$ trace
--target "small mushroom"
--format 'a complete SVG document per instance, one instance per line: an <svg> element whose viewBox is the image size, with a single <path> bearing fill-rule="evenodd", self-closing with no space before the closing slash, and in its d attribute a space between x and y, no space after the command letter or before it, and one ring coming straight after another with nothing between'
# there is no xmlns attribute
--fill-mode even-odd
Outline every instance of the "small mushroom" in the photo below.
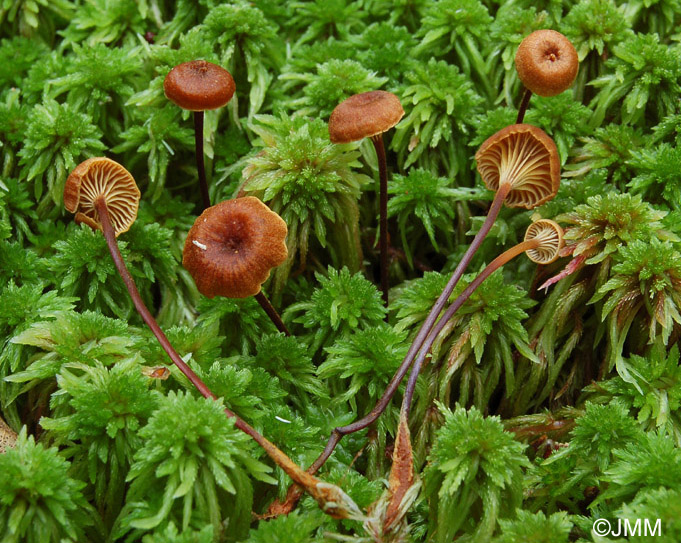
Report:
<svg viewBox="0 0 681 543"><path fill-rule="evenodd" d="M207 297L222 296L230 298L243 298L254 295L280 331L290 335L279 316L261 291L261 285L268 279L271 269L286 261L288 253L285 241L287 230L285 222L256 197L248 196L222 202L205 210L196 220L188 234L183 251L183 265L193 277L199 291Z"/></svg>
<svg viewBox="0 0 681 543"><path fill-rule="evenodd" d="M70 174L65 184L63 201L66 209L72 213L76 213L75 219L77 223L85 223L94 229L102 230L101 220L95 204L97 199L101 197L109 209L111 221L116 237L128 230L137 217L140 196L140 192L131 174L118 163L105 157L93 157L79 164Z"/></svg>
<svg viewBox="0 0 681 543"><path fill-rule="evenodd" d="M516 124L507 127L494 134L483 143L476 154L477 168L486 186L504 196L504 203L511 207L523 207L531 209L544 203L556 195L560 182L560 161L556 146L552 139L540 128L527 124Z"/></svg>
<svg viewBox="0 0 681 543"><path fill-rule="evenodd" d="M128 230L136 218L140 193L131 174L119 163L104 157L95 157L82 162L71 173L67 179L64 191L64 204L67 210L76 214L76 221L88 224L91 228L102 231L115 266L124 283L139 314L152 331L170 358L206 398L215 396L187 365L175 350L144 303L123 259L117 244L116 236Z"/></svg>
<svg viewBox="0 0 681 543"><path fill-rule="evenodd" d="M164 90L166 97L181 108L194 112L195 148L200 187L204 209L211 206L206 178L204 161L203 140L204 111L217 109L227 104L233 96L235 91L235 83L230 73L222 67L204 60L195 60L177 65L169 72L164 81Z"/></svg>
<svg viewBox="0 0 681 543"><path fill-rule="evenodd" d="M545 97L549 97L557 95L568 89L573 83L577 75L579 64L577 51L568 38L556 31L548 29L534 31L524 39L519 46L515 58L515 63L519 78L525 86L525 90L519 111L517 123L522 122L532 93Z"/></svg>
<svg viewBox="0 0 681 543"><path fill-rule="evenodd" d="M486 278L514 258L524 252L534 262L541 264L548 264L558 258L563 239L563 230L556 222L546 219L541 219L530 225L527 230L524 241L512 247L497 257L485 267L452 303L446 310L441 318L431 329L428 335L421 345L418 354L415 358L403 396L403 403L401 409L401 417L408 416L417 378L424 360L432 345L449 321Z"/></svg>
<svg viewBox="0 0 681 543"><path fill-rule="evenodd" d="M544 265L555 261L558 257L563 244L563 230L558 224L551 220L547 219L540 219L531 224L527 230L524 239L525 243L537 245L524 250L526 254L532 262Z"/></svg>
<svg viewBox="0 0 681 543"><path fill-rule="evenodd" d="M379 168L379 212L380 234L379 241L381 268L381 288L385 306L388 307L388 245L387 222L387 168L382 134L396 125L404 115L404 111L398 97L390 92L379 90L352 95L337 106L331 114L328 124L330 139L333 143L347 143L370 137L377 153Z"/></svg>

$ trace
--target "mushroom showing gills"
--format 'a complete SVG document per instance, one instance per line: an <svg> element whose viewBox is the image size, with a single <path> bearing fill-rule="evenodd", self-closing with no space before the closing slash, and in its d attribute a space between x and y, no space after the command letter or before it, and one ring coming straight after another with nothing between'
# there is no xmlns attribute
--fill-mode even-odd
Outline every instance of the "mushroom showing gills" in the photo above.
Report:
<svg viewBox="0 0 681 543"><path fill-rule="evenodd" d="M577 75L579 65L578 54L571 42L562 34L553 30L545 29L533 32L524 39L519 46L515 58L515 63L519 78L523 82L525 89L517 117L517 124L522 122L531 97L532 93L546 97L554 96L568 89L573 83Z"/></svg>
<svg viewBox="0 0 681 543"><path fill-rule="evenodd" d="M227 104L231 99L235 91L235 83L230 73L222 67L203 60L195 60L177 65L169 72L164 81L164 91L167 98L183 109L194 111L195 148L196 158L203 208L211 207L206 177L204 161L203 138L204 110L217 109Z"/></svg>
<svg viewBox="0 0 681 543"><path fill-rule="evenodd" d="M280 317L261 290L261 285L268 279L271 269L286 261L288 253L285 242L287 227L284 221L257 198L248 196L222 202L205 210L196 220L187 237L183 252L183 265L193 277L199 291L207 297L222 296L230 298L244 298L253 295L269 316L279 331L290 334Z"/></svg>
<svg viewBox="0 0 681 543"><path fill-rule="evenodd" d="M76 214L76 222L84 222L94 229L102 230L112 258L137 310L173 362L205 398L216 399L215 395L184 361L173 347L144 303L119 251L116 239L118 235L128 230L136 218L140 194L132 175L122 166L109 158L97 157L86 160L77 166L67 178L64 193L64 203L67 210ZM235 419L235 426L255 440L267 453L295 482L303 487L321 504L331 501L339 503L337 514L342 515L352 510L353 503L335 486L326 484L304 471L272 443L229 409L225 408L226 415ZM3 442L12 443L1 435L3 430L0 426L0 446Z"/></svg>
<svg viewBox="0 0 681 543"><path fill-rule="evenodd" d="M480 174L487 187L497 192L485 220L418 332L403 361L375 406L368 415L348 425L334 429L323 452L307 470L314 474L329 457L342 436L362 430L375 421L386 408L412 363L430 334L439 316L470 261L491 228L503 204L531 209L548 201L556 195L560 182L560 164L555 143L545 132L535 126L524 124L507 126L484 142L476 154Z"/></svg>
<svg viewBox="0 0 681 543"><path fill-rule="evenodd" d="M493 260L484 269L450 305L424 341L415 360L406 386L401 409L401 419L408 417L418 375L422 364L432 345L447 323L480 285L489 276L512 259L524 252L530 260L538 264L549 264L557 259L563 243L563 230L556 222L546 219L540 219L529 226L524 237L524 241L512 247Z"/></svg>
<svg viewBox="0 0 681 543"><path fill-rule="evenodd" d="M329 130L330 140L334 143L348 143L370 137L377 154L379 169L379 222L380 234L379 241L380 259L381 287L384 305L388 307L388 248L387 225L387 167L382 134L397 124L404 115L404 111L398 97L390 92L378 90L354 95L339 104L332 112L329 121Z"/></svg>
<svg viewBox="0 0 681 543"><path fill-rule="evenodd" d="M110 253L119 274L122 278L137 311L152 331L163 348L171 359L205 397L214 397L207 387L186 364L172 346L143 301L122 257L116 241L117 236L127 231L135 220L137 216L140 193L132 176L123 166L114 161L104 157L95 157L82 162L71 173L67 179L64 191L64 206L70 212L76 214L75 219L77 223L86 223L92 228L103 232Z"/></svg>

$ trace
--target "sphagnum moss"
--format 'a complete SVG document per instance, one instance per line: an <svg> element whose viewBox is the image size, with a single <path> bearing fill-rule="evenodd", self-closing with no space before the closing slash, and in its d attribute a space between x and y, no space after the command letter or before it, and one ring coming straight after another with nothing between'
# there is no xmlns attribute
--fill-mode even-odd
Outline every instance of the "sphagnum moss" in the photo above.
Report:
<svg viewBox="0 0 681 543"><path fill-rule="evenodd" d="M568 5L498 5L488 0L247 2L25 0L0 3L0 188L0 415L18 437L16 447L0 454L0 541L269 541L277 536L308 543L331 535L353 541L447 541L454 539L514 543L534 537L591 542L597 513L617 520L659 517L665 541L679 541L677 497L681 415L678 387L680 209L678 171L680 70L675 3L581 1ZM493 193L477 178L472 155L485 140L514 122L522 84L512 62L522 40L541 28L567 35L582 62L574 84L557 97L535 98L525 119L554 139L564 180L552 201L532 210L504 207L470 262L476 272L521 240L526 226L556 215L567 234L558 261L545 265L518 258L490 277L451 317L426 323L443 329L413 375L413 406L407 419L387 397L404 400L400 381L410 366L392 375L405 351L417 354L417 333L468 247L484 223ZM289 258L262 287L281 310L292 336L279 335L255 301L203 300L181 264L181 253L199 201L191 131L179 122L184 114L163 97L163 81L173 66L199 58L228 68L237 88L228 106L205 115L205 148L215 201L246 195L260 199L284 218ZM200 399L134 315L100 234L73 224L60 207L63 183L76 164L101 154L120 161L140 183L140 220L121 237L120 250L151 314L161 322L184 363L223 398L222 404ZM377 163L365 145L330 143L326 118L349 95L381 89L398 95L406 115L396 128L386 166L396 176L388 226L392 306L389 326L373 278L378 276L377 197L370 184ZM228 406L279 446L282 469L236 430L220 406ZM288 471L322 502L323 511L289 485ZM452 292L451 302L476 279L466 274ZM294 461L332 484L295 469ZM349 514L361 523L332 519Z"/></svg>

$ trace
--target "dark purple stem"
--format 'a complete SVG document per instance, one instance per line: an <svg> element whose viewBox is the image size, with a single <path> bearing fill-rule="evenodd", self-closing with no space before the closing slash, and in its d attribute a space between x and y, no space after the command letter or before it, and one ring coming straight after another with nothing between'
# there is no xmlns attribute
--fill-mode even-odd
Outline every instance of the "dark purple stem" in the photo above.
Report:
<svg viewBox="0 0 681 543"><path fill-rule="evenodd" d="M408 353L390 382L384 393L370 413L361 419L343 427L336 427L332 432L325 448L321 454L308 469L308 472L314 474L325 462L329 457L342 437L348 434L362 430L375 421L384 411L415 358L438 318L455 287L475 253L482 243L493 224L511 187L511 185L501 185L496 194L484 223L461 260L445 288L428 315L409 349Z"/></svg>
<svg viewBox="0 0 681 543"><path fill-rule="evenodd" d="M387 182L387 168L385 151L382 137L382 133L371 137L378 159L379 173L379 238L380 262L380 278L382 297L387 310L389 301L389 277L388 238L387 203L388 199ZM385 320L388 321L388 314L386 313Z"/></svg>
<svg viewBox="0 0 681 543"><path fill-rule="evenodd" d="M412 367L405 390L401 410L401 414L408 416L418 376L423 362L433 343L447 323L461 306L466 302L482 282L486 280L489 276L516 256L528 250L538 246L539 242L536 238L518 244L501 254L490 263L484 269L466 288L447 309L442 317L436 324L424 342Z"/></svg>
<svg viewBox="0 0 681 543"><path fill-rule="evenodd" d="M280 316L266 296L265 296L261 290L259 293L255 295L255 298L263 309L267 314L280 332L284 333L287 336L292 336L282 320Z"/></svg>
<svg viewBox="0 0 681 543"><path fill-rule="evenodd" d="M519 107L517 119L516 124L522 123L532 95L532 93L529 89L525 88L524 91L520 106Z"/></svg>
<svg viewBox="0 0 681 543"><path fill-rule="evenodd" d="M95 207L99 216L103 233L113 261L127 289L135 307L144 321L156 337L162 347L175 364L205 398L216 399L217 397L184 361L173 347L144 303L132 277L127 268L118 247L109 212L105 199L100 196L95 201ZM253 428L229 409L225 408L227 416L235 418L235 426L250 436L267 451L271 453L273 445Z"/></svg>
<svg viewBox="0 0 681 543"><path fill-rule="evenodd" d="M203 111L194 111L195 150L196 159L202 203L204 210L211 206L210 198L208 188L206 177L204 161L204 143L203 139L204 113Z"/></svg>

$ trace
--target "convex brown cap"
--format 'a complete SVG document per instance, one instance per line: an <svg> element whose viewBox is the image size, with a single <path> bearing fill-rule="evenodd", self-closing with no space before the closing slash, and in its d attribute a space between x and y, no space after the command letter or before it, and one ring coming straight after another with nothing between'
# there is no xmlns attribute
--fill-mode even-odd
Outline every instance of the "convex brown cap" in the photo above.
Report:
<svg viewBox="0 0 681 543"><path fill-rule="evenodd" d="M164 91L167 98L183 109L194 111L202 111L216 109L224 106L230 101L235 91L235 83L230 73L222 67L204 60L195 60L177 65L169 72L164 81Z"/></svg>
<svg viewBox="0 0 681 543"><path fill-rule="evenodd" d="M197 219L188 234L183 251L183 265L192 276L200 293L210 298L217 295L232 298L243 298L257 294L269 276L270 270L286 260L288 253L285 242L287 227L284 221L257 198L248 196L222 202L205 210Z"/></svg>
<svg viewBox="0 0 681 543"><path fill-rule="evenodd" d="M540 245L534 249L527 250L526 254L531 261L540 264L549 264L557 259L563 243L563 230L557 223L552 220L546 219L540 219L531 224L526 231L524 241L536 239L540 242Z"/></svg>
<svg viewBox="0 0 681 543"><path fill-rule="evenodd" d="M101 225L98 213L95 208L95 200L100 196L104 198L110 215L113 228L116 236L128 230L137 217L140 196L140 192L131 174L120 164L105 157L93 157L79 164L71 173L67 179L64 190L64 206L70 213L76 213L75 219L77 223L84 222L92 228L101 230Z"/></svg>
<svg viewBox="0 0 681 543"><path fill-rule="evenodd" d="M379 90L357 94L351 96L339 104L332 112L328 124L330 139L332 143L347 143L380 134L395 126L405 114L398 97L390 92Z"/></svg>
<svg viewBox="0 0 681 543"><path fill-rule="evenodd" d="M478 170L485 184L489 189L497 191L501 185L510 184L510 191L504 202L507 206L531 209L548 201L556 195L560 184L560 164L558 151L554 142L544 131L535 126L527 124L514 124L506 127L493 135L485 141L475 155Z"/></svg>
<svg viewBox="0 0 681 543"><path fill-rule="evenodd" d="M522 41L518 48L515 58L516 68L520 79L529 90L540 96L548 97L557 95L568 89L573 83L577 75L579 65L578 54L571 42L562 34L553 30L546 29L533 32Z"/></svg>

